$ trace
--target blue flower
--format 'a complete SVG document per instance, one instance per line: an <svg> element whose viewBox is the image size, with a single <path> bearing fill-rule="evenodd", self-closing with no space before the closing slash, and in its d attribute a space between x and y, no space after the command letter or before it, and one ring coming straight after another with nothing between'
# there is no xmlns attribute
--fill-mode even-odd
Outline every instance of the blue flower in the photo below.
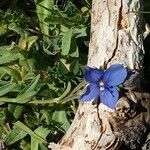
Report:
<svg viewBox="0 0 150 150"><path fill-rule="evenodd" d="M88 101L95 98L99 96L102 103L113 109L114 109L116 104L119 97L119 94L117 88L115 87L125 81L127 75L127 71L125 67L123 65L119 64L115 64L113 65L112 65L105 71L100 70L96 68L93 68L86 66L85 71L84 77L87 82L89 82L89 84L86 89L86 92L81 96L80 101L81 102Z"/></svg>

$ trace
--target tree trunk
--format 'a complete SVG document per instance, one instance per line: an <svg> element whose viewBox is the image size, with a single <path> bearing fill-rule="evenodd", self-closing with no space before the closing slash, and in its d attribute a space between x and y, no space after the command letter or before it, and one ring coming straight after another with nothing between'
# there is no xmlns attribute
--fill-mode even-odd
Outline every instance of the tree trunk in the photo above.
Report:
<svg viewBox="0 0 150 150"><path fill-rule="evenodd" d="M92 102L87 102L79 104L79 107L76 114L73 122L66 134L58 144L50 143L49 147L53 150L114 150L119 149L122 145L126 146L126 148L137 149L141 146L143 140L142 136L146 136L147 132L147 126L149 122L150 110L149 94L137 91L131 90L133 91L124 90L122 96L119 100L115 111L109 108L101 103L97 106L93 105ZM133 71L141 72L143 68L143 43L142 20L142 15L138 12L142 11L142 2L139 0L93 0L92 10L91 31L90 45L89 49L88 62L88 66L100 68L98 67L103 66L106 68L112 64L122 64L129 69ZM133 85L136 87L138 85Z"/></svg>

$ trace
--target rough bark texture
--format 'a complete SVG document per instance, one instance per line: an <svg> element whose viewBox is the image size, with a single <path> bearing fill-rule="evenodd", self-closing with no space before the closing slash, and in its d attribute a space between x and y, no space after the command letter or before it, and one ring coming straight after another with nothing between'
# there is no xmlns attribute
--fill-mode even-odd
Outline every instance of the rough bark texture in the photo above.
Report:
<svg viewBox="0 0 150 150"><path fill-rule="evenodd" d="M71 126L66 134L58 144L50 143L49 147L53 150L110 150L123 149L126 145L125 149L131 148L132 149L139 149L143 141L143 137L147 135L150 115L149 106L150 108L149 95L148 93L142 93L137 84L133 86L140 91L136 92L132 89L132 91L124 90L120 98L116 107L116 110L112 110L104 105L100 103L98 106L94 105L90 102L80 104L78 110L76 114L73 122ZM92 12L91 31L91 35L89 52L88 59L88 65L90 66L99 68L100 66L104 66L106 69L110 64L119 63L124 65L129 69L138 71L142 70L143 52L144 54L142 40L143 40L142 31L142 16L138 12L142 10L142 5L140 0L93 0ZM138 82L131 82L134 84Z"/></svg>
<svg viewBox="0 0 150 150"><path fill-rule="evenodd" d="M142 16L138 12L142 10L141 1L139 0L107 0L101 1L97 0L93 0L93 5L91 33L91 40L90 44L88 64L97 67L105 65L112 63L121 63L127 66L131 69L140 69L142 64L143 57L142 34L142 21L141 23Z"/></svg>

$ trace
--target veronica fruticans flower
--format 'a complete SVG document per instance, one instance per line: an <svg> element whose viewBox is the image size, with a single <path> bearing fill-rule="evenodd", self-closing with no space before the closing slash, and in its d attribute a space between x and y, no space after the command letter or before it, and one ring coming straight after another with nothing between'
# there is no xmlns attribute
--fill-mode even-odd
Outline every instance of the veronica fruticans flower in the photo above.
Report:
<svg viewBox="0 0 150 150"><path fill-rule="evenodd" d="M115 65L111 65L108 69L104 71L96 68L92 68L87 66L85 68L85 72L84 77L87 82L89 82L89 84L86 89L85 93L81 96L80 101L81 102L88 101L93 99L99 96L101 102L111 108L114 109L117 101L119 97L119 94L117 89L116 86L122 83L125 79L127 75L127 71L125 67L123 65L119 64L113 64Z"/></svg>

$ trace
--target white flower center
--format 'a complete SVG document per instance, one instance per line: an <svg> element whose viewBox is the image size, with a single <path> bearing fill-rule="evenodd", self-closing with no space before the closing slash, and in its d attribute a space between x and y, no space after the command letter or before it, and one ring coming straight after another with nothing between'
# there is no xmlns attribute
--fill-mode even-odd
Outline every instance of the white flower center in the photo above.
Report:
<svg viewBox="0 0 150 150"><path fill-rule="evenodd" d="M105 85L103 80L100 80L99 84L100 86L100 91L104 91L105 87L104 89L104 85Z"/></svg>

